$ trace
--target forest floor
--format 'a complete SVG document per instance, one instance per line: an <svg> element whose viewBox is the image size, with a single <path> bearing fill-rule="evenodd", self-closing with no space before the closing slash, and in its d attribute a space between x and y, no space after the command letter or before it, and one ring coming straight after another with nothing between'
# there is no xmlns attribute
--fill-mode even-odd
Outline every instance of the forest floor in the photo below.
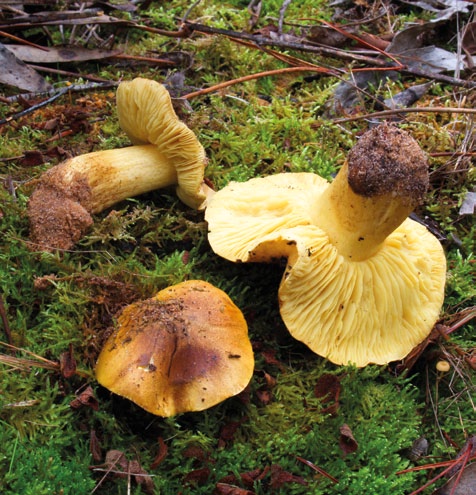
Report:
<svg viewBox="0 0 476 495"><path fill-rule="evenodd" d="M44 2L41 7L18 1L14 7L1 6L0 32L3 73L0 77L0 357L0 482L2 493L14 495L73 494L303 494L325 495L476 494L476 167L476 76L475 2L334 1L245 1L96 2ZM176 113L197 136L207 155L206 183L218 192L228 184L281 173L312 172L331 182L364 132L385 120L412 135L429 159L429 190L413 215L443 246L447 264L444 302L430 335L398 362L360 367L335 364L292 337L281 318L278 291L287 261L275 263L234 263L215 254L209 243L204 213L181 202L173 188L150 191L96 210L85 233L66 249L32 243L27 203L44 172L67 159L87 153L124 148L132 143L119 125L115 99L118 83L142 77L164 84L173 99ZM95 362L123 307L186 280L204 280L223 290L245 315L255 359L253 377L244 391L208 409L162 418L101 387L94 376Z"/></svg>

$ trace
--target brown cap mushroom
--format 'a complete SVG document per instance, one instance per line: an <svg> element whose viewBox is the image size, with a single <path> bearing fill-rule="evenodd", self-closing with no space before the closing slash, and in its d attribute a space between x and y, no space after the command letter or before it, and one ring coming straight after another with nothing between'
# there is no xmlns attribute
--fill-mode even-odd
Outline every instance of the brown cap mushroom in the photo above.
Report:
<svg viewBox="0 0 476 495"><path fill-rule="evenodd" d="M121 82L117 92L117 108L119 121L135 145L124 148L89 153L72 158L46 171L39 179L39 184L29 199L28 212L30 223L30 236L33 243L43 249L68 249L78 241L92 223L91 214L97 213L124 199L178 183L178 196L188 206L199 209L204 208L209 189L203 182L206 159L204 149L192 131L175 115L169 94L160 83L138 77L130 82Z"/></svg>
<svg viewBox="0 0 476 495"><path fill-rule="evenodd" d="M331 184L313 173L290 173L254 179L244 183L232 183L214 195L205 214L209 225L209 242L216 253L229 260L267 262L287 258L287 265L279 290L280 311L284 322L291 334L315 352L338 364L352 363L361 367L370 363L383 364L403 358L430 333L443 303L446 269L445 255L439 242L424 226L406 217L422 199L428 184L427 160L417 143L406 133L393 126L383 124L364 134Z"/></svg>
<svg viewBox="0 0 476 495"><path fill-rule="evenodd" d="M223 291L204 281L192 280L162 290L153 298L132 304L124 309L118 319L116 329L106 342L99 356L96 367L96 376L99 383L113 392L129 399L151 413L166 417L185 412L205 410L240 392L248 385L253 372L254 359L246 322L241 312Z"/></svg>

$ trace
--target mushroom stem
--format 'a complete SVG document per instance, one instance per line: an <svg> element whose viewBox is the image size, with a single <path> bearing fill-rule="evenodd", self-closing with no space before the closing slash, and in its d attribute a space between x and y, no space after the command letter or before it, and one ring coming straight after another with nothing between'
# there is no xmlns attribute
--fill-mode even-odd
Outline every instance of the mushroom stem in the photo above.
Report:
<svg viewBox="0 0 476 495"><path fill-rule="evenodd" d="M203 174L207 162L204 149L193 132L176 116L168 91L160 84L151 80L137 78L132 81L120 83L117 93L118 119L135 146L126 148L90 153L68 160L44 173L40 179L38 189L31 195L28 207L28 214L33 247L47 250L68 249L79 240L93 222L91 216L122 200L160 188L176 184L176 193L183 203L194 209L204 209L214 191L205 184Z"/></svg>
<svg viewBox="0 0 476 495"><path fill-rule="evenodd" d="M428 169L426 157L412 137L393 126L382 125L366 133L351 151L348 159L330 185L323 193L316 205L313 215L316 224L328 234L330 242L334 245L340 254L354 261L361 261L369 258L377 252L385 240L408 216L421 201L428 186Z"/></svg>
<svg viewBox="0 0 476 495"><path fill-rule="evenodd" d="M89 202L89 212L98 213L118 202L125 199L158 189L167 187L177 183L177 174L175 168L154 145L139 145L122 148L89 153L72 158L60 165L62 178L65 183L85 179L91 191Z"/></svg>
<svg viewBox="0 0 476 495"><path fill-rule="evenodd" d="M177 174L175 168L154 145L143 145L89 153L72 158L50 169L41 176L39 185L30 197L28 205L32 242L43 249L68 249L79 240L92 223L91 214L97 213L122 200L157 189L169 186L177 183Z"/></svg>

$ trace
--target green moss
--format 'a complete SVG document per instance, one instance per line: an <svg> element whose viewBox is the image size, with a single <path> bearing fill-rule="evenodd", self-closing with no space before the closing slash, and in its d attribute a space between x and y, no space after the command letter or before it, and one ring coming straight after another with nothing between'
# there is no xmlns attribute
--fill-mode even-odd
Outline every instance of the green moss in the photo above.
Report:
<svg viewBox="0 0 476 495"><path fill-rule="evenodd" d="M218 258L209 247L203 213L192 211L179 202L173 190L158 191L128 200L95 217L92 229L71 251L51 254L28 250L28 223L25 211L33 180L60 158L31 169L19 159L4 162L0 177L6 187L0 189L0 292L15 345L56 362L71 344L82 375L66 379L53 371L0 364L0 477L6 485L5 493L90 493L105 474L88 469L93 462L89 441L92 430L97 434L101 455L118 448L152 475L157 494L210 494L221 479L243 486L242 473L261 473L249 487L257 494L371 494L408 493L425 483L425 473L395 474L412 465L405 452L422 433L429 439L431 456L454 457L457 450L446 438L461 446L474 427L474 373L466 361L474 347L474 319L453 332L449 340L429 346L407 378L395 376L387 368L371 366L364 369L338 368L316 356L290 337L280 317L277 293L283 270L279 265L240 265ZM225 290L245 314L255 350L256 370L247 392L206 411L165 419L152 416L133 404L109 393L93 380L93 367L105 334L122 306L173 284L192 278L204 279ZM186 118L206 149L209 160L207 175L218 190L228 183L282 172L315 172L331 180L367 123L338 124L329 120L326 108L338 81L333 78L311 78L295 73L248 81L190 101L194 112ZM447 236L448 279L442 321L452 325L461 312L476 305L475 216L458 216L462 195L476 187L474 168L466 158L431 157L431 191L418 213ZM197 33L180 41L136 30L118 34L118 41L135 53L185 51L193 56L192 67L182 70L187 87L200 88L253 73L286 66L260 50L237 45L229 39ZM111 91L88 97L91 123L72 136L56 142L70 154L129 145L118 125ZM429 154L470 148L470 121L453 115L411 114L403 125ZM50 115L39 112L1 129L0 153L3 158L21 157L26 150L49 150L52 134L41 126ZM248 30L248 2L232 1L226 3L202 2L195 6L188 19L226 29ZM153 26L173 30L191 3L177 0L166 5L154 2L144 15ZM332 17L326 1L290 3L285 20L300 23ZM331 415L313 391L317 381L326 372L336 376L342 387L336 414ZM114 80L140 75L162 81L171 73L153 68L102 65L100 76ZM454 89L436 83L421 104L425 106L457 106ZM100 408L70 408L77 389L91 384ZM128 494L128 480L108 475L96 492L103 494ZM282 1L265 2L257 28L277 22ZM358 448L346 456L339 445L340 428L349 425ZM277 466L299 478L274 488L271 467ZM56 103L85 109L84 96L75 93ZM342 67L342 62L295 52L292 56ZM297 459L301 457L339 479L337 485ZM407 84L404 80L376 88L386 97ZM449 360L452 370L445 375L435 371L435 361L441 358ZM157 467L151 467L160 450L159 437L168 448L167 455ZM140 493L140 487L132 480L131 493Z"/></svg>

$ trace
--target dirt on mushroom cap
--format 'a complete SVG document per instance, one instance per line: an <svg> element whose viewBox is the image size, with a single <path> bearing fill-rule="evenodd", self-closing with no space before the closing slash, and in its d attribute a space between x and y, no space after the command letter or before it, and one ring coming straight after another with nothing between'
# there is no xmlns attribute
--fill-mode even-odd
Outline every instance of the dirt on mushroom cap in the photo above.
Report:
<svg viewBox="0 0 476 495"><path fill-rule="evenodd" d="M426 156L414 139L394 126L384 123L365 133L347 155L349 168L348 177L349 184L355 193L368 197L391 193L407 200L415 206L421 202L427 190L429 184L428 173L428 164Z"/></svg>

